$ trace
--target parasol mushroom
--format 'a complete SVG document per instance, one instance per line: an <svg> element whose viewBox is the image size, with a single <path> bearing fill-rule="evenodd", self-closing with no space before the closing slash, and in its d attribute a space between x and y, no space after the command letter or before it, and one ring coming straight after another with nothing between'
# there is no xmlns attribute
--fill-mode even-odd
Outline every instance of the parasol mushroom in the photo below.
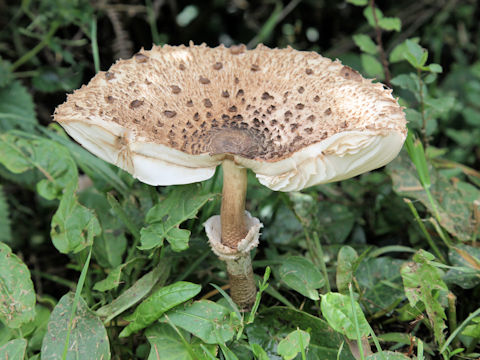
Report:
<svg viewBox="0 0 480 360"><path fill-rule="evenodd" d="M270 49L260 44L255 50L246 50L244 45L212 48L190 44L190 46L163 46L141 51L128 60L120 60L106 72L100 72L85 86L68 96L67 101L56 109L55 118L75 140L97 156L124 169L143 182L152 185L185 184L210 179L218 165L223 165L223 184L221 214L206 221L205 228L212 250L227 264L232 299L243 308L248 308L254 302L256 290L249 251L257 246L262 223L244 210L247 184L247 169L251 169L263 185L277 191L297 191L313 185L346 179L385 165L399 153L406 136L406 124L403 112L390 90L363 77L353 69L312 52L302 52L291 49Z"/></svg>

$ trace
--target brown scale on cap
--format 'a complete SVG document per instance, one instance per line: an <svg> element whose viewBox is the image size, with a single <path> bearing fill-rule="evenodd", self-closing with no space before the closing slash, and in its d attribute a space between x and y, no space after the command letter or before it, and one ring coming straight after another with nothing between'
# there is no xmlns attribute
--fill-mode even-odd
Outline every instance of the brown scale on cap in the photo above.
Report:
<svg viewBox="0 0 480 360"><path fill-rule="evenodd" d="M204 45L154 47L147 51L143 50L131 59L118 61L106 72L100 72L87 85L76 91L56 111L55 120L60 122L79 121L88 122L95 118L121 125L143 141L162 144L189 154L232 154L262 161L278 161L305 147L321 141L339 132L391 129L405 132L404 114L389 90L364 78L355 70L312 52L301 52L290 49L270 49L262 45L253 50L248 50L243 46L210 48ZM183 131L172 131L172 125Z"/></svg>

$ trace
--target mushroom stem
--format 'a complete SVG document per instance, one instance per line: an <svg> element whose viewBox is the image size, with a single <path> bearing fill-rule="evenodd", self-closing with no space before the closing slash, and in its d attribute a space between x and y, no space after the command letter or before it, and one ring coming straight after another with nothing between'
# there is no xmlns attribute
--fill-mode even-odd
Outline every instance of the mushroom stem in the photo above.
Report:
<svg viewBox="0 0 480 360"><path fill-rule="evenodd" d="M247 231L245 220L245 202L247 186L247 169L239 167L231 160L224 160L222 165L223 173L223 184L221 210L221 214L222 244L223 244L233 249L237 249L238 243L245 238Z"/></svg>
<svg viewBox="0 0 480 360"><path fill-rule="evenodd" d="M246 225L245 206L245 202L247 187L247 170L238 166L231 160L225 159L222 164L223 174L223 183L221 213L221 243L235 250L238 250L238 244L247 236L248 230ZM225 259L230 286L230 294L234 302L243 309L248 309L252 306L255 299L256 291L251 260L249 252L238 251L237 256L233 259Z"/></svg>

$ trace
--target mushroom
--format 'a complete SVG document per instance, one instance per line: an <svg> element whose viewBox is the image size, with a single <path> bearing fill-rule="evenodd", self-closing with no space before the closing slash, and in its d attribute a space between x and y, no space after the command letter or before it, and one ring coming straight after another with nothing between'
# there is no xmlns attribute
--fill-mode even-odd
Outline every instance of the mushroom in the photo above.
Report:
<svg viewBox="0 0 480 360"><path fill-rule="evenodd" d="M68 96L67 101L58 107L54 117L74 139L97 156L124 169L142 182L152 185L167 185L193 183L210 178L218 165L223 165L223 184L221 214L208 219L204 225L213 251L226 263L232 299L243 308L248 308L254 302L256 290L249 251L257 246L262 223L245 211L247 169L251 169L263 185L278 191L297 191L313 185L346 179L385 165L399 153L406 136L406 123L404 113L389 89L363 77L353 69L312 52L302 52L291 49L271 49L261 45L250 51L244 45L212 48L190 44L190 46L154 46L150 51L142 50L130 59L117 61L107 72L100 72L85 86Z"/></svg>

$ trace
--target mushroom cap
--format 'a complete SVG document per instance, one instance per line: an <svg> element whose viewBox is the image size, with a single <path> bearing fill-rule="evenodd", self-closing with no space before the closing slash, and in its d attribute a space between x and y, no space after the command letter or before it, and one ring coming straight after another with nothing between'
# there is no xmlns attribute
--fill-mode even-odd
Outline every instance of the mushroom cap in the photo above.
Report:
<svg viewBox="0 0 480 360"><path fill-rule="evenodd" d="M237 165L252 169L262 184L274 190L287 191L300 190L308 186L345 179L385 165L399 153L406 136L406 123L404 113L389 89L363 77L353 69L312 52L297 51L293 49L270 49L260 44L255 50L247 50L243 45L227 48L222 45L215 48L190 44L190 46L154 46L150 51L142 50L130 59L117 61L107 72L99 72L89 83L68 96L67 101L57 108L54 117L74 139L97 156L124 169L143 182L153 185L166 185L192 183L210 178L219 164L226 158L233 159Z"/></svg>

